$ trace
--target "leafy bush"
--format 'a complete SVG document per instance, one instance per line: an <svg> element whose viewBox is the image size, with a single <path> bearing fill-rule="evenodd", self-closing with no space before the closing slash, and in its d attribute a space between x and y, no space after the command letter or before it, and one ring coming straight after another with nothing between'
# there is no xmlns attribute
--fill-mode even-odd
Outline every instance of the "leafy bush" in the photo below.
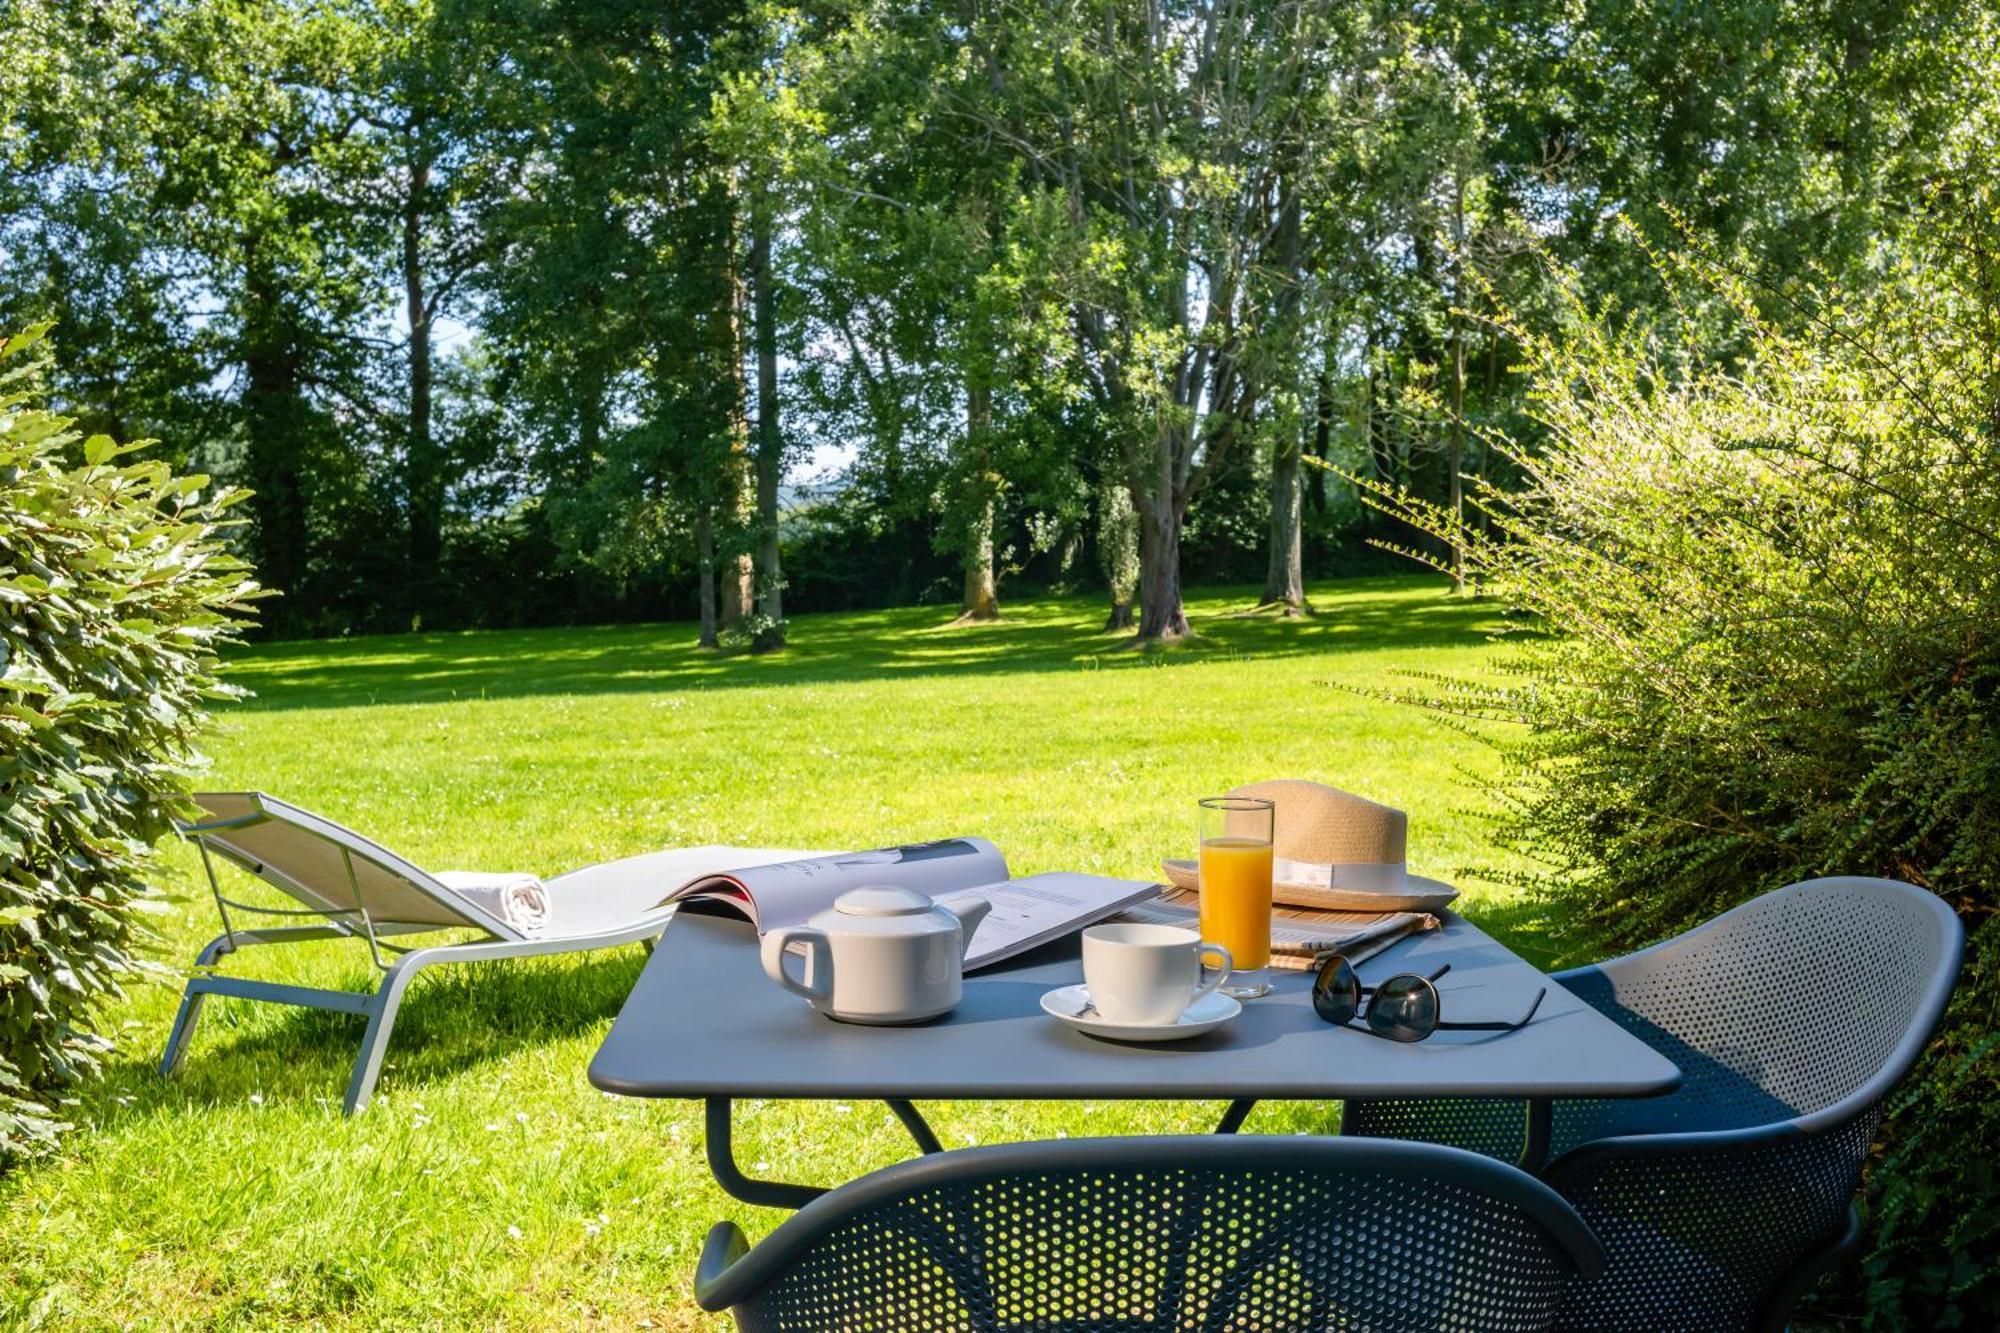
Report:
<svg viewBox="0 0 2000 1333"><path fill-rule="evenodd" d="M1994 1327L2000 1320L2000 1188L1991 1146L2000 1140L2000 1035L2000 464L2000 294L1993 242L1970 207L1930 219L1939 249L1863 298L1758 290L1701 252L1657 260L1677 313L1664 328L1588 312L1574 290L1560 336L1508 325L1526 349L1540 433L1532 443L1495 439L1526 480L1518 493L1482 496L1492 532L1467 534L1471 571L1523 618L1515 673L1496 683L1424 682L1412 699L1481 722L1504 753L1502 841L1530 853L1544 872L1511 878L1545 894L1575 950L1597 952L1655 941L1781 884L1829 873L1881 874L1928 886L1958 907L1970 935L1967 965L1944 1027L1892 1110L1869 1180L1868 1254L1836 1300L1860 1302L1872 1326ZM1373 502L1442 540L1454 534L1446 511L1377 487Z"/></svg>
<svg viewBox="0 0 2000 1333"><path fill-rule="evenodd" d="M29 406L38 366L22 356L42 338L43 327L0 343L0 748L0 1165L51 1143L61 1129L67 1090L94 1072L107 1043L90 1028L93 1007L144 966L131 955L152 848L184 805L193 741L208 701L227 692L216 680L216 646L233 632L231 614L253 590L241 563L223 551L217 533L233 494L204 494L205 477L175 477L164 463L114 461L133 450L100 435L81 441L66 419Z"/></svg>

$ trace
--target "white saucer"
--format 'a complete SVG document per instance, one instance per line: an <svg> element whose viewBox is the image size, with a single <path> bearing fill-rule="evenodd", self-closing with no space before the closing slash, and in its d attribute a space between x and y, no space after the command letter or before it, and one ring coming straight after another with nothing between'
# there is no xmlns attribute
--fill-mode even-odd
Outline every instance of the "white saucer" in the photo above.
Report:
<svg viewBox="0 0 2000 1333"><path fill-rule="evenodd" d="M1112 1040L1155 1043L1182 1040L1209 1032L1238 1015L1242 1009L1240 1002L1216 991L1192 1003L1177 1022L1169 1024L1114 1023L1103 1018L1092 1009L1084 1013L1090 1003L1088 990L1080 984L1047 991L1040 1000L1044 1012L1070 1026L1094 1036Z"/></svg>

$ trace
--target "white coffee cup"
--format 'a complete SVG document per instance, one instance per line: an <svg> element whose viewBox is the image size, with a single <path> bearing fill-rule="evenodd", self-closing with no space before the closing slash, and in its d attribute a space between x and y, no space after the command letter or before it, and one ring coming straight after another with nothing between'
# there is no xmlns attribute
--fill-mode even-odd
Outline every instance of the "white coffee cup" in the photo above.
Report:
<svg viewBox="0 0 2000 1333"><path fill-rule="evenodd" d="M1201 940L1195 932L1176 926L1134 923L1115 923L1092 926L1083 931L1082 954L1086 988L1098 1013L1109 1022L1164 1026L1177 1022L1191 1004L1217 990L1234 965L1226 947ZM1204 978L1202 964L1205 953L1220 956L1219 969Z"/></svg>

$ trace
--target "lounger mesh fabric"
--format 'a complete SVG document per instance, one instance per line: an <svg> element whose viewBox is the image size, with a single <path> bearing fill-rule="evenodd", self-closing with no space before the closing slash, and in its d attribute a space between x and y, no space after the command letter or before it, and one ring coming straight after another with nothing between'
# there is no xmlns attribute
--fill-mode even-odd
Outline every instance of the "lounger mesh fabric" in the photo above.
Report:
<svg viewBox="0 0 2000 1333"><path fill-rule="evenodd" d="M202 834L209 849L317 909L338 915L366 909L378 923L426 924L447 928L466 926L468 908L423 871L384 848L304 810L258 792L198 794L196 798L210 820L269 818L243 827ZM334 830L347 844L310 833L316 827ZM519 937L500 922L502 937ZM484 926L490 923L483 913L474 912ZM429 895L416 887L420 883L432 887Z"/></svg>
<svg viewBox="0 0 2000 1333"><path fill-rule="evenodd" d="M1334 1159L1309 1149L1363 1145L1279 1140L1254 1163L1238 1150L1260 1141L1189 1139L1135 1161L1128 1142L1106 1143L1095 1166L1074 1150L1044 1167L1007 1165L880 1196L844 1214L734 1309L739 1328L754 1333L817 1333L847 1329L917 1333L1135 1333L1139 1330L1182 1333L1308 1333L1319 1330L1459 1330L1501 1333L1550 1328L1572 1260L1537 1209L1452 1176L1477 1158L1440 1149L1431 1174L1369 1170L1365 1153ZM814 1206L838 1208L839 1191ZM1546 1208L1563 1209L1545 1190Z"/></svg>
<svg viewBox="0 0 2000 1333"><path fill-rule="evenodd" d="M1564 1327L1724 1329L1782 1325L1795 1282L1840 1243L1883 1101L1935 1024L1958 968L1963 938L1955 918L1932 894L1891 881L1845 878L1807 882L1765 896L1653 949L1556 978L1567 988L1678 1063L1684 1080L1677 1092L1652 1099L1556 1102L1552 1111L1553 1162L1544 1177L1571 1200L1607 1246L1610 1262L1602 1278L1571 1285L1564 1312ZM1453 1144L1505 1159L1521 1152L1525 1109L1519 1101L1438 1100L1350 1102L1343 1132Z"/></svg>

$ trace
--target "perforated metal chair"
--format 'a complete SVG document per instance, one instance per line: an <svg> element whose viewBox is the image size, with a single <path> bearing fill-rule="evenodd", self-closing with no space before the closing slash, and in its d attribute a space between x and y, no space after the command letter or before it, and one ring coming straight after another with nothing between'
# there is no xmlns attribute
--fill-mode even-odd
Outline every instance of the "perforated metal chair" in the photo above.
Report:
<svg viewBox="0 0 2000 1333"><path fill-rule="evenodd" d="M1104 1139L1006 1145L931 1155L874 1173L810 1203L753 1250L732 1222L713 1227L698 1268L695 1296L706 1310L732 1310L745 1333L819 1333L846 1328L881 1333L1177 1333L1450 1330L1502 1333L1549 1328L1566 1275L1597 1271L1601 1251L1569 1205L1529 1175L1476 1155L1432 1145L1244 1136Z"/></svg>
<svg viewBox="0 0 2000 1333"><path fill-rule="evenodd" d="M1803 882L1765 895L1663 944L1554 979L1674 1060L1684 1073L1676 1092L1653 1099L1558 1102L1553 1109L1553 1158L1542 1177L1575 1205L1607 1248L1604 1274L1570 1283L1560 1326L1581 1329L1783 1329L1795 1299L1857 1242L1860 1222L1851 1205L1886 1095L1914 1063L1944 1010L1960 966L1964 933L1953 911L1933 894L1897 881L1846 877ZM1525 1115L1520 1102L1439 1099L1348 1103L1343 1133L1447 1143L1510 1159L1522 1150Z"/></svg>

